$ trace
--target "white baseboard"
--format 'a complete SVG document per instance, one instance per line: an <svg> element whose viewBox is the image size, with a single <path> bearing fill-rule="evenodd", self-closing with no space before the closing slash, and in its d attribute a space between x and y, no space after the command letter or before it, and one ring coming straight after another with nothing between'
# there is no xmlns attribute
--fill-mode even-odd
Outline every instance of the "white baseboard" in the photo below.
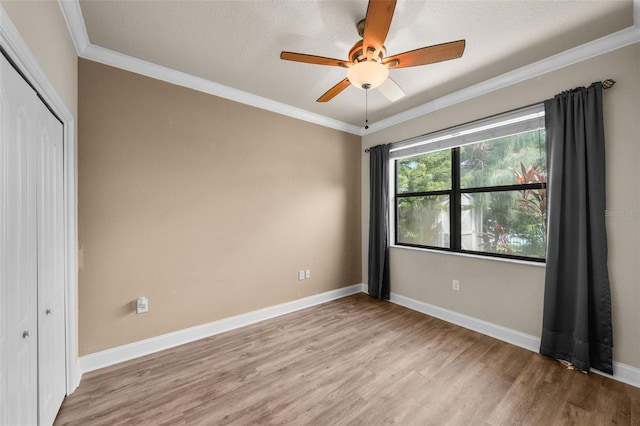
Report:
<svg viewBox="0 0 640 426"><path fill-rule="evenodd" d="M448 322L480 333L531 351L538 353L540 345L540 338L472 317L420 301L397 294L391 293L390 301L394 303L408 308L443 320ZM640 387L640 369L618 362L613 361L614 376L595 370L590 371L636 387Z"/></svg>
<svg viewBox="0 0 640 426"><path fill-rule="evenodd" d="M596 370L592 369L591 372L614 379L615 380L640 388L640 369L620 362L613 361L613 368L614 374L612 375Z"/></svg>
<svg viewBox="0 0 640 426"><path fill-rule="evenodd" d="M482 320L462 314L446 309L397 294L391 293L391 302L408 308L443 320L497 339L532 351L537 352L540 345L540 338Z"/></svg>
<svg viewBox="0 0 640 426"><path fill-rule="evenodd" d="M367 284L358 284L350 286L232 317L125 345L81 357L79 361L81 374L187 343L303 309L360 292L366 292ZM391 293L390 302L440 319L537 353L540 345L540 338L430 304L397 294ZM614 361L614 375L610 375L594 370L593 372L636 387L640 387L640 369Z"/></svg>
<svg viewBox="0 0 640 426"><path fill-rule="evenodd" d="M362 284L357 284L327 292L232 317L147 339L92 354L80 357L79 361L81 373L85 373L177 346L272 318L357 293L362 291Z"/></svg>

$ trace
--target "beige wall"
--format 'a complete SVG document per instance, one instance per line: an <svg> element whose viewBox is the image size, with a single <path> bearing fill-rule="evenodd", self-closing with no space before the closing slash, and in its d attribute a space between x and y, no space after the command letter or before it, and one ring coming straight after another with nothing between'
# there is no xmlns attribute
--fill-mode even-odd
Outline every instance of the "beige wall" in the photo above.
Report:
<svg viewBox="0 0 640 426"><path fill-rule="evenodd" d="M0 4L25 40L29 48L64 102L73 115L77 118L77 54L68 30L58 2L53 0L41 1L14 1L0 0Z"/></svg>
<svg viewBox="0 0 640 426"><path fill-rule="evenodd" d="M79 275L80 355L84 355L361 282L360 137L340 132L85 60L79 60L79 226L80 266ZM150 313L135 315L133 302L141 296L149 297ZM312 278L298 282L297 270L311 269Z"/></svg>
<svg viewBox="0 0 640 426"><path fill-rule="evenodd" d="M630 211L630 215L607 218L609 246L609 262L613 309L615 360L636 367L640 367L640 287L640 218L632 213L640 211L640 182L638 178L640 119L640 44L636 44L463 103L364 137L363 148L383 143L394 142L542 101L564 90L609 78L616 80L618 84L604 94L607 167L607 205L609 210ZM398 248L391 248L392 292L536 336L541 334L544 267L487 259ZM362 155L363 233L363 278L366 283L368 223L368 155ZM461 292L452 292L451 279L460 279Z"/></svg>

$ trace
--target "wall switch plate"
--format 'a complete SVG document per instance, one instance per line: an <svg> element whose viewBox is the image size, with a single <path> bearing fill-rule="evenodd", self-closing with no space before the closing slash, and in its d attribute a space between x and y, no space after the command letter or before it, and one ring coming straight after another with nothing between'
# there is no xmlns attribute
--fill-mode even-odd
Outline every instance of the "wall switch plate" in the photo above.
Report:
<svg viewBox="0 0 640 426"><path fill-rule="evenodd" d="M136 308L136 312L137 314L144 313L148 312L149 307L148 303L148 299L145 297L139 297L137 301Z"/></svg>
<svg viewBox="0 0 640 426"><path fill-rule="evenodd" d="M461 290L460 289L460 284L459 280L453 280L452 283L452 290L457 291Z"/></svg>
<svg viewBox="0 0 640 426"><path fill-rule="evenodd" d="M307 279L311 278L311 272L308 268L305 272L305 278Z"/></svg>
<svg viewBox="0 0 640 426"><path fill-rule="evenodd" d="M305 278L305 272L306 271L302 270L298 272L298 279L300 280L304 280Z"/></svg>

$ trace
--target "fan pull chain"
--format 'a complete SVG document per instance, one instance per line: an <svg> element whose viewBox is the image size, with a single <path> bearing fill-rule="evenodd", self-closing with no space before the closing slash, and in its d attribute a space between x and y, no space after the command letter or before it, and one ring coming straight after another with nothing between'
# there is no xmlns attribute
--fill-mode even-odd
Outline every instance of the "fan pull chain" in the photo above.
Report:
<svg viewBox="0 0 640 426"><path fill-rule="evenodd" d="M368 89L365 88L365 124L364 128L365 130L369 128L368 123Z"/></svg>

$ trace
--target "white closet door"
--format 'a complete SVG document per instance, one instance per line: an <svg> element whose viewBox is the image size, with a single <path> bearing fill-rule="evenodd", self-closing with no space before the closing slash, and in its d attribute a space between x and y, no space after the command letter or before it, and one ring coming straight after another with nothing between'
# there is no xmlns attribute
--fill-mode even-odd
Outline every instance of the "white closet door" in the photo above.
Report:
<svg viewBox="0 0 640 426"><path fill-rule="evenodd" d="M35 155L33 140L34 128L38 113L35 107L39 101L35 94L2 55L0 54L0 211L0 226L2 250L0 257L0 367L0 424L34 425L37 421L37 262Z"/></svg>
<svg viewBox="0 0 640 426"><path fill-rule="evenodd" d="M36 140L37 160L37 223L38 245L38 361L39 423L43 425L52 425L66 392L65 373L65 340L64 247L63 166L63 126L41 102L40 104L40 118Z"/></svg>

